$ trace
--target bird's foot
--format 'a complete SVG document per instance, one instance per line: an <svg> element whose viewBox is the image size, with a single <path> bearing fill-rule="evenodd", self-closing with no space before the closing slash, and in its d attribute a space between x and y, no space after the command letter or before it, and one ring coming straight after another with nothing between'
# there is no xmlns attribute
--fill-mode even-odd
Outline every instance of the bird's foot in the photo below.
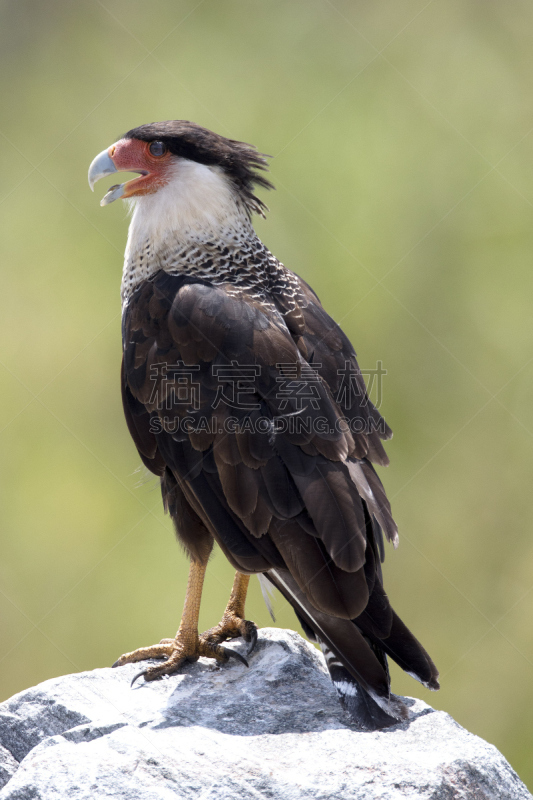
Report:
<svg viewBox="0 0 533 800"><path fill-rule="evenodd" d="M132 685L138 678L143 677L145 681L152 681L177 672L187 662L195 662L201 656L215 659L218 663L226 663L233 658L248 666L246 659L234 650L220 646L220 642L243 635L246 640L253 643L248 652L252 650L257 639L257 630L254 623L239 619L231 620L232 624L224 626L226 614L221 623L200 636L196 632L187 632L179 631L174 639L162 639L159 644L149 647L144 647L122 655L112 666L116 667L149 659L165 659L162 663L151 666L137 674L132 681Z"/></svg>
<svg viewBox="0 0 533 800"><path fill-rule="evenodd" d="M257 642L257 627L254 622L245 619L234 612L226 610L220 623L212 628L206 631L200 636L200 640L211 646L217 646L222 642L235 638L241 637L249 644L247 655L252 654Z"/></svg>

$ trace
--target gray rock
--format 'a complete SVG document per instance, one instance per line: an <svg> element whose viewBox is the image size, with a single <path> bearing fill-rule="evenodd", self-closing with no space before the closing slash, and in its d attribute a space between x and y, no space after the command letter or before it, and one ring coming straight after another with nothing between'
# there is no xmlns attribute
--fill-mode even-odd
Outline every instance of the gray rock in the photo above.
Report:
<svg viewBox="0 0 533 800"><path fill-rule="evenodd" d="M16 772L19 766L19 762L15 759L9 750L3 747L0 747L0 787L4 786Z"/></svg>
<svg viewBox="0 0 533 800"><path fill-rule="evenodd" d="M186 797L198 800L320 799L357 800L404 798L524 800L532 796L496 748L463 729L444 712L435 711L421 701L405 698L410 710L410 720L380 733L360 733L342 711L319 652L294 632L263 628L249 669L234 661L221 668L205 658L185 667L181 674L156 683L129 685L140 665L69 675L48 681L19 694L0 706L0 760L1 800L46 800L120 798L127 800L173 800Z"/></svg>

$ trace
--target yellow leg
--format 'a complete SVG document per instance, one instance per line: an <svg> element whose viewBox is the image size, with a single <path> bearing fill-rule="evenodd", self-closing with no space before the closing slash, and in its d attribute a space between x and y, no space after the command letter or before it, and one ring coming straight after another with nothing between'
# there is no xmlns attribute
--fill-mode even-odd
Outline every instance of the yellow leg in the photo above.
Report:
<svg viewBox="0 0 533 800"><path fill-rule="evenodd" d="M242 637L249 643L248 654L252 652L257 642L257 626L244 618L246 599L250 577L239 572L236 572L232 589L228 603L220 623L202 634L201 640L209 644L214 645L232 638Z"/></svg>
<svg viewBox="0 0 533 800"><path fill-rule="evenodd" d="M244 617L244 613L245 605L250 578L250 575L246 575L239 572L236 572L230 596L226 609L225 614L232 614L238 617Z"/></svg>
<svg viewBox="0 0 533 800"><path fill-rule="evenodd" d="M250 577L237 572L229 602L220 625L199 636L198 631L198 623L203 584L207 565L191 561L183 612L179 628L174 639L162 639L159 644L148 647L144 647L123 655L114 663L113 667L154 658L165 659L163 663L149 667L137 675L132 682L142 675L148 681L176 672L186 661L193 662L201 656L211 657L223 663L234 657L247 665L246 661L241 655L230 649L221 647L219 642L242 635L248 641L252 641L252 650L257 638L255 625L243 619L246 594Z"/></svg>

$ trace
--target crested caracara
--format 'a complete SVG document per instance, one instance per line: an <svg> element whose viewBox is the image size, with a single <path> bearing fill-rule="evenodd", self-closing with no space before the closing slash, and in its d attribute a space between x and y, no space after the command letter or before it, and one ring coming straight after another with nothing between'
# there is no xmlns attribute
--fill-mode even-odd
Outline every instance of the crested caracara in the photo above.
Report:
<svg viewBox="0 0 533 800"><path fill-rule="evenodd" d="M352 345L307 284L278 261L254 233L252 214L264 214L265 205L255 194L255 187L272 188L265 176L266 158L250 145L223 137L188 121L170 121L137 126L97 156L88 170L91 189L99 178L125 170L140 176L111 188L100 203L104 205L123 197L132 210L122 278L123 337L122 392L126 422L144 465L160 478L163 501L191 563L183 616L176 637L120 656L116 665L156 658L160 660L140 673L147 681L176 672L184 662L207 656L222 662L241 656L221 643L242 635L253 650L257 637L255 624L245 619L245 598L251 573L274 585L291 604L306 634L322 647L330 674L345 706L363 729L389 726L406 717L406 706L390 692L387 655L428 688L438 689L438 673L430 657L392 609L383 587L384 537L396 546L398 535L385 492L373 465L389 463L381 442L392 436L389 428L369 398ZM222 622L199 635L198 614L206 565L215 541L237 572Z"/></svg>

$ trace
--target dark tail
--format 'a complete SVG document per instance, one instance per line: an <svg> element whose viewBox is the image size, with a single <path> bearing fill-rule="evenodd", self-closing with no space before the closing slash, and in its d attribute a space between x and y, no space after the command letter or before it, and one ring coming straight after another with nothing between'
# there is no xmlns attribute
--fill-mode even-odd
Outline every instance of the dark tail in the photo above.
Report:
<svg viewBox="0 0 533 800"><path fill-rule="evenodd" d="M319 642L332 681L338 693L342 705L357 725L363 730L372 731L395 725L407 718L407 709L402 701L394 695L389 694L386 709L382 699L379 704L369 692L364 689L358 681L354 679L335 655L323 642Z"/></svg>
<svg viewBox="0 0 533 800"><path fill-rule="evenodd" d="M298 586L288 570L276 569L264 574L293 607L306 635L321 646L331 678L338 692L343 705L361 729L371 731L394 725L406 719L409 713L401 700L390 693L390 681L385 652L389 655L406 671L430 689L439 689L437 679L438 673L432 661L420 644L392 610L392 623L386 637L382 638L377 636L376 626L372 624L372 609L367 607L364 613L355 620L342 619L323 613L312 606ZM384 592L379 602L388 602Z"/></svg>

